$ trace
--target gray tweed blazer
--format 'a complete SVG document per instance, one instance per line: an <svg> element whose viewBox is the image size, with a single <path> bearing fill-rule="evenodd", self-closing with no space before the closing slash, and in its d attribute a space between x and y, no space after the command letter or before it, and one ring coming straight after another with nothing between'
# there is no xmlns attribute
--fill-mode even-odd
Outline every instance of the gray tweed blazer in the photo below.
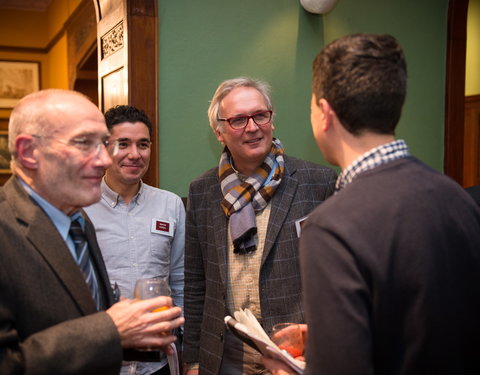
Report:
<svg viewBox="0 0 480 375"><path fill-rule="evenodd" d="M223 354L224 316L233 312L227 311L226 302L227 264L226 260L227 244L227 220L219 204L223 198L220 187L217 168L213 168L194 180L190 186L187 208L187 217L185 263L185 326L184 361L188 363L198 362L200 366L200 374L218 374ZM292 157L285 156L285 172L280 185L271 201L271 209L260 273L260 294L262 317L260 322L268 333L274 324L287 321L304 322L304 313L299 265L298 240L295 222L311 213L315 207L333 193L336 175L331 169Z"/></svg>

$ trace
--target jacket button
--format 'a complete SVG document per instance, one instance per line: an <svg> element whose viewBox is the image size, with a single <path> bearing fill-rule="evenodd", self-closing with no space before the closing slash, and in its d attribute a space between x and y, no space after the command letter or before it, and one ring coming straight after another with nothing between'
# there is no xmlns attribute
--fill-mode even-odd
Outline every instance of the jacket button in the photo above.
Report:
<svg viewBox="0 0 480 375"><path fill-rule="evenodd" d="M222 342L223 342L224 335L222 331L219 335L221 343Z"/></svg>

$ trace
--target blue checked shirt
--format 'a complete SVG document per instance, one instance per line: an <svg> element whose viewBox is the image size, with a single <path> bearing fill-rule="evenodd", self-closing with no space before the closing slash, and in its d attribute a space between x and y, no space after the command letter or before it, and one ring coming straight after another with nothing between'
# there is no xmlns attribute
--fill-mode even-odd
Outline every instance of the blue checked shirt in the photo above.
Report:
<svg viewBox="0 0 480 375"><path fill-rule="evenodd" d="M398 159L407 157L411 155L407 145L404 140L397 140L390 143L385 144L372 149L359 157L346 168L342 172L339 176L336 182L335 193L342 189L351 182L355 177L364 172Z"/></svg>

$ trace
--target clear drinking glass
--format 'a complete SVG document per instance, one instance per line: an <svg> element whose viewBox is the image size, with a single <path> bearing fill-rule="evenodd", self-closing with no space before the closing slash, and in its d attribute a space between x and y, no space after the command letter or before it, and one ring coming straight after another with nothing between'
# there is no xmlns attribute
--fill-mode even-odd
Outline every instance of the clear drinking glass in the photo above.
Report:
<svg viewBox="0 0 480 375"><path fill-rule="evenodd" d="M167 278L153 277L155 278L140 279L136 281L134 292L134 297L141 300L146 299L153 298L159 296L171 296L171 291L168 282ZM153 310L155 312L164 310L169 308L165 306L160 308Z"/></svg>
<svg viewBox="0 0 480 375"><path fill-rule="evenodd" d="M271 339L280 349L288 352L291 356L295 358L301 356L304 350L304 342L302 333L300 325L296 323L279 323L274 326L272 335Z"/></svg>
<svg viewBox="0 0 480 375"><path fill-rule="evenodd" d="M168 279L159 277L140 279L136 281L134 292L134 298L141 300L152 298L159 296L171 296L171 290L168 283ZM134 375L138 374L137 369L137 362L134 361L129 363L129 374ZM159 308L154 309L153 312L156 312L168 309L168 306L164 306ZM155 350L150 348L146 348L142 351L150 351Z"/></svg>

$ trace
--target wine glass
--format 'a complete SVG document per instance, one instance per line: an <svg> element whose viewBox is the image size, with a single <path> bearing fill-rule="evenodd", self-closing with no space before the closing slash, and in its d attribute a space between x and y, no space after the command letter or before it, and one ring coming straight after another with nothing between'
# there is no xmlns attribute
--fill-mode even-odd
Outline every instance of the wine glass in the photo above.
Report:
<svg viewBox="0 0 480 375"><path fill-rule="evenodd" d="M153 278L140 279L136 281L134 292L134 298L141 300L152 298L159 296L171 296L171 291L167 278L155 277ZM128 371L130 375L134 375L137 374L137 362L133 361L134 362L130 362ZM168 306L164 306L159 308L154 309L153 312L156 312L168 309ZM143 349L138 349L144 351L152 351L155 349L148 348Z"/></svg>
<svg viewBox="0 0 480 375"><path fill-rule="evenodd" d="M134 292L134 298L142 300L152 298L159 296L170 296L171 292L167 278L155 277L154 278L140 279L136 281ZM152 310L155 312L164 310L169 308L166 306Z"/></svg>
<svg viewBox="0 0 480 375"><path fill-rule="evenodd" d="M272 340L280 349L288 352L291 356L295 358L301 356L304 350L304 342L301 328L299 324L295 323L280 323L273 326Z"/></svg>

